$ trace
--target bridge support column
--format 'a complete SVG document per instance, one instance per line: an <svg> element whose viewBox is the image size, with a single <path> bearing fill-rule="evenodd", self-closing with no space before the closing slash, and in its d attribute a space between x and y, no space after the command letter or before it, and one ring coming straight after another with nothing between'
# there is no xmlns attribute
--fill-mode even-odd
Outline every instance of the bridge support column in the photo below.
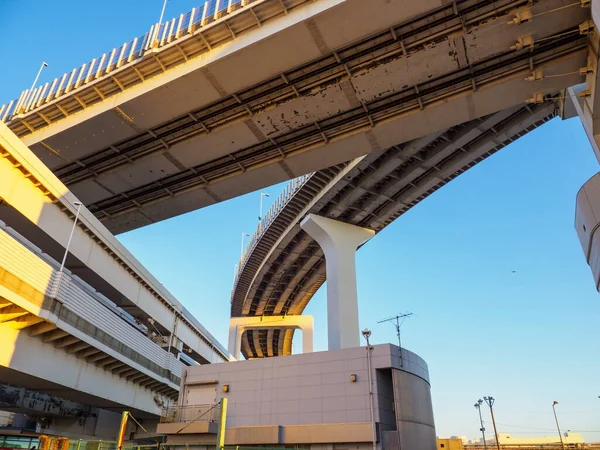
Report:
<svg viewBox="0 0 600 450"><path fill-rule="evenodd" d="M375 233L374 231L316 215L310 214L300 224L301 228L317 241L325 254L326 263L327 285L328 341L328 350L356 347L360 345L355 257L357 247L370 239Z"/></svg>
<svg viewBox="0 0 600 450"><path fill-rule="evenodd" d="M241 357L241 341L243 333L250 329L269 329L273 328L280 329L300 329L302 332L302 353L309 353L313 352L314 331L314 321L312 316L308 315L303 315L299 316L265 316L235 317L230 319L228 346L228 351L234 360L239 360Z"/></svg>

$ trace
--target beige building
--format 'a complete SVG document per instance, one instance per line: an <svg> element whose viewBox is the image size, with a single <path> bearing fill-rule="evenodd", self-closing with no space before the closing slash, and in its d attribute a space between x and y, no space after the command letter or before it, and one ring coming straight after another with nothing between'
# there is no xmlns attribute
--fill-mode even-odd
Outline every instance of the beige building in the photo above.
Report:
<svg viewBox="0 0 600 450"><path fill-rule="evenodd" d="M367 355L365 346L331 351L191 367L185 368L178 407L167 411L158 429L159 434L167 434L167 443L214 443L216 439L218 414L208 412L210 406L227 397L225 445L300 445L312 448L332 447L366 449L373 447L373 424L371 420L371 401ZM418 355L403 349L401 359L399 347L389 344L374 346L372 351L373 405L377 448L436 450L436 440L427 365Z"/></svg>
<svg viewBox="0 0 600 450"><path fill-rule="evenodd" d="M513 437L512 435L504 433L499 433L498 436L499 443L502 445L533 445L552 444L561 443L558 434L547 436L534 437L530 436L520 437ZM583 443L584 440L580 433L565 433L562 438L563 442L566 444L576 444ZM486 443L494 443L496 442L495 438L486 439Z"/></svg>

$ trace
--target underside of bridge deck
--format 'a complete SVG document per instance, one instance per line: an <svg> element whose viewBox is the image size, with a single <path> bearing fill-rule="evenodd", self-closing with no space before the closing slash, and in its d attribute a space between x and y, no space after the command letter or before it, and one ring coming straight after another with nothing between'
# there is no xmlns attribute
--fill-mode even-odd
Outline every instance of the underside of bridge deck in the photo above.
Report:
<svg viewBox="0 0 600 450"><path fill-rule="evenodd" d="M233 293L231 317L242 316L296 315L302 313L308 302L326 279L324 255L318 244L300 228L299 221L308 214L315 214L379 231L438 189L470 168L554 117L559 103L547 102L542 104L518 106L472 121L336 166L315 173L302 189L297 192L262 236L255 247L247 256ZM294 329L254 329L246 331L242 339L242 352L248 358L290 354Z"/></svg>
<svg viewBox="0 0 600 450"><path fill-rule="evenodd" d="M185 54L192 36L181 38L179 51L173 46L158 51L139 62L143 81L117 90L119 73L98 79L94 95L104 99L57 120L39 121L39 128L29 129L23 125L28 116L13 120L9 126L22 134L25 141L112 232L124 232L282 181L422 137L522 104L527 100L544 101L568 87L584 81L590 9L568 0L460 0L449 2L430 0L415 2L380 0L319 0L307 3L299 0L281 0L288 8L244 28L216 39L203 52ZM219 20L211 26L226 30ZM249 2L249 6L271 2Z"/></svg>

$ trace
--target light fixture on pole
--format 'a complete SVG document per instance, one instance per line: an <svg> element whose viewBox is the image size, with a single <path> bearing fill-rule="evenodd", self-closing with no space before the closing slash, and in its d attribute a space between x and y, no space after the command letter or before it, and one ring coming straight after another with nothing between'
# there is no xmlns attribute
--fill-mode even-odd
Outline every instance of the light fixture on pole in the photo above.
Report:
<svg viewBox="0 0 600 450"><path fill-rule="evenodd" d="M553 401L552 407L558 432L561 444L562 450L565 450L564 442L562 436L560 429L559 423L558 421L556 412L555 407L558 403L557 401Z"/></svg>
<svg viewBox="0 0 600 450"><path fill-rule="evenodd" d="M367 329L362 330L362 335L365 339L367 343L366 349L367 353L368 376L368 380L370 401L370 410L371 416L372 430L373 450L376 450L377 435L376 432L376 426L374 414L374 402L373 389L371 363L371 353L373 348L370 344L369 339L371 335L371 331Z"/></svg>
<svg viewBox="0 0 600 450"><path fill-rule="evenodd" d="M33 82L30 91L31 91L34 89L36 84L44 67L48 67L48 63L44 62L41 65L36 77Z"/></svg>
<svg viewBox="0 0 600 450"><path fill-rule="evenodd" d="M60 266L59 273L62 273L64 268L69 249L72 239L77 223L81 208L82 204L81 202L74 202L74 205L77 206L77 210L75 216L73 224L68 240L63 258Z"/></svg>
<svg viewBox="0 0 600 450"><path fill-rule="evenodd" d="M493 397L489 396L488 397L484 397L485 403L489 406L493 425L494 429L495 437L496 441L497 449L500 450L499 438L498 436L493 409L493 404L495 403L495 399Z"/></svg>
<svg viewBox="0 0 600 450"><path fill-rule="evenodd" d="M262 193L261 191L260 198L260 202L259 217L258 216L259 223L262 219L263 203L263 197L269 197L271 196L267 193Z"/></svg>
<svg viewBox="0 0 600 450"><path fill-rule="evenodd" d="M487 445L485 435L485 429L482 418L481 407L483 401L484 400L480 399L474 404L474 407L478 409L481 427L480 430L482 433L483 438L484 450L487 450Z"/></svg>
<svg viewBox="0 0 600 450"><path fill-rule="evenodd" d="M241 267L241 262L243 258L244 252L244 243L245 237L249 237L251 235L247 233L242 233L241 249L240 260L240 265Z"/></svg>

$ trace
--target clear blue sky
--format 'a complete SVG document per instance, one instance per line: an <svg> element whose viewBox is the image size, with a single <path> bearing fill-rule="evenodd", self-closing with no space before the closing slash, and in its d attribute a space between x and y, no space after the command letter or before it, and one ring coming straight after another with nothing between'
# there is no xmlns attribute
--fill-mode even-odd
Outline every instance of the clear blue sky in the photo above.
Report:
<svg viewBox="0 0 600 450"><path fill-rule="evenodd" d="M600 301L573 227L575 194L582 184L600 169L577 119L564 122L554 120L508 147L456 179L388 227L357 254L361 327L371 327L375 343L395 342L394 327L376 322L405 309L416 314L403 325L403 344L424 357L429 364L437 429L439 436L460 435L476 437L480 431L474 401L485 394L495 396L499 430L516 435L555 433L551 404L556 399L563 430L582 431L587 440L600 440L599 329ZM162 0L105 0L101 2L22 0L0 0L0 19L3 38L0 42L0 104L17 97L22 90L29 87L42 61L50 63L39 82L48 81L144 33L160 14ZM225 343L229 314L229 301L234 265L239 258L241 233L255 231L260 193L254 193L120 236L123 243L178 297L221 342ZM316 349L326 349L325 294L321 288L305 312L316 316ZM198 5L201 0L169 0L166 17L173 17ZM263 190L276 197L280 187Z"/></svg>

